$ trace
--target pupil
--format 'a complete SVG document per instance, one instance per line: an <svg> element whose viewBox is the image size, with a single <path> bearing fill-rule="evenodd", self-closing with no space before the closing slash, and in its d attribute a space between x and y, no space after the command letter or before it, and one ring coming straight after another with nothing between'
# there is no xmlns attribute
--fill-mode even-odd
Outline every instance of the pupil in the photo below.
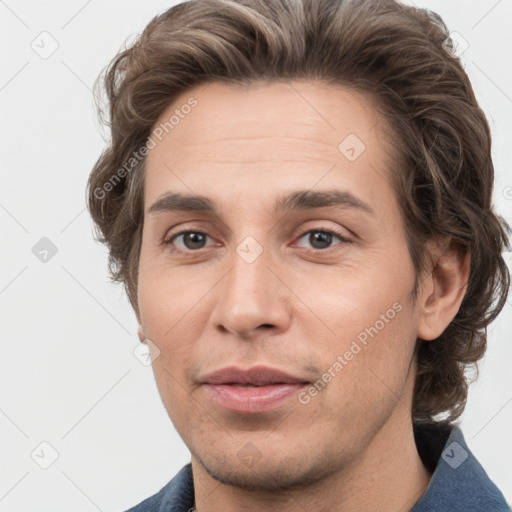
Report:
<svg viewBox="0 0 512 512"><path fill-rule="evenodd" d="M331 241L332 241L332 235L328 233L322 232L315 232L310 235L310 242L313 247L321 249L329 246ZM318 242L320 242L320 246L318 246ZM322 245L323 242L326 245Z"/></svg>
<svg viewBox="0 0 512 512"><path fill-rule="evenodd" d="M185 234L184 239L185 244L189 249L193 249L202 248L202 247L204 243L204 235L201 233L196 233L193 232Z"/></svg>

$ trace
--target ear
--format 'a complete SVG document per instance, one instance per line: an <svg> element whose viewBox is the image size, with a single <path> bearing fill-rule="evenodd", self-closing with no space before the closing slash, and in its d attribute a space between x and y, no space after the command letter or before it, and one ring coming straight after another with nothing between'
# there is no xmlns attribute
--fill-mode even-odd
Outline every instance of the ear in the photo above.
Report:
<svg viewBox="0 0 512 512"><path fill-rule="evenodd" d="M432 251L434 258L434 265L432 271L422 283L418 299L419 317L417 337L423 340L432 340L439 337L456 315L460 307L466 291L470 268L470 251L449 241L444 243L444 249L440 250L439 246Z"/></svg>
<svg viewBox="0 0 512 512"><path fill-rule="evenodd" d="M145 341L146 337L144 333L141 325L139 325L137 333L140 341L141 343L145 343Z"/></svg>

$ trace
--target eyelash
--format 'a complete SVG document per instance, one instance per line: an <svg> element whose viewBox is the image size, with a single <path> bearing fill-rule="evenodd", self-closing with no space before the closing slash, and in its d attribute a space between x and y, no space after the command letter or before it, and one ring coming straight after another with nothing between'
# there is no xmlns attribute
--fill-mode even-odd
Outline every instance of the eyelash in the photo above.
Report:
<svg viewBox="0 0 512 512"><path fill-rule="evenodd" d="M333 235L339 238L340 243L325 249L306 248L307 251L316 253L325 252L342 243L349 244L353 242L344 236L340 231L333 229L314 228L302 232L298 238L299 240L309 233L319 232ZM190 233L199 234L209 237L208 234L200 230L189 230L191 229L178 232L167 237L163 240L162 244L170 249L174 253L178 252L185 253L198 253L205 248L195 249L197 250L189 249L184 250L173 247L174 240L179 236Z"/></svg>

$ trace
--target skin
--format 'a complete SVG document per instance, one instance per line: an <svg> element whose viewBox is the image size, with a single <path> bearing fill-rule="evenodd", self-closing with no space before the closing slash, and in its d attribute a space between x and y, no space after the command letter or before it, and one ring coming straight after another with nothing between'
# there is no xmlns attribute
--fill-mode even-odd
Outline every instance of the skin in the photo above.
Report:
<svg viewBox="0 0 512 512"><path fill-rule="evenodd" d="M413 438L411 408L415 370L414 349L417 337L431 341L445 329L458 310L464 294L470 259L445 243L428 246L433 271L421 277L418 298L411 297L415 276L396 195L390 180L393 158L386 135L390 129L369 97L346 89L318 83L294 82L238 86L215 83L190 89L170 104L156 125L165 121L193 95L199 104L149 152L146 163L144 223L138 282L139 338L150 346L158 389L172 422L191 452L196 504L198 512L296 510L359 512L363 510L408 511L425 491L431 476L420 460ZM402 308L306 405L295 398L273 411L249 415L228 412L212 401L198 381L204 374L232 364L244 368L263 363L315 383L350 347L353 340L397 303ZM319 191L330 189L346 190L371 207L373 215L355 208L333 206L276 213L273 202L284 194L302 189ZM189 211L149 213L150 206L168 191L209 197L217 207L217 214ZM358 158L351 162L337 147L352 132L367 146ZM251 235L263 252L250 264L235 251L241 242ZM168 246L161 242L186 229L208 234L199 249L180 235ZM316 231L338 230L348 242L334 236L320 247L311 240ZM240 456L248 450L256 455L249 467Z"/></svg>

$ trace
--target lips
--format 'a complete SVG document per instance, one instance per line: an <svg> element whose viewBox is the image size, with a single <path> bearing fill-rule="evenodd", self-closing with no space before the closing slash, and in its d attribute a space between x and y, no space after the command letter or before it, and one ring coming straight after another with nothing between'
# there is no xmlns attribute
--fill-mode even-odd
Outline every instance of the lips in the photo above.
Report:
<svg viewBox="0 0 512 512"><path fill-rule="evenodd" d="M263 386L275 384L303 384L308 383L306 379L290 375L277 369L264 366L257 366L244 370L237 367L231 366L216 371L207 375L201 379L202 383L218 385L221 384L228 385L232 385L236 384L241 385Z"/></svg>
<svg viewBox="0 0 512 512"><path fill-rule="evenodd" d="M305 386L310 383L303 378L294 376L273 368L262 366L256 366L245 370L235 367L228 367L206 375L201 381L208 398L227 411L246 414L251 413L260 413L272 410L284 405Z"/></svg>

